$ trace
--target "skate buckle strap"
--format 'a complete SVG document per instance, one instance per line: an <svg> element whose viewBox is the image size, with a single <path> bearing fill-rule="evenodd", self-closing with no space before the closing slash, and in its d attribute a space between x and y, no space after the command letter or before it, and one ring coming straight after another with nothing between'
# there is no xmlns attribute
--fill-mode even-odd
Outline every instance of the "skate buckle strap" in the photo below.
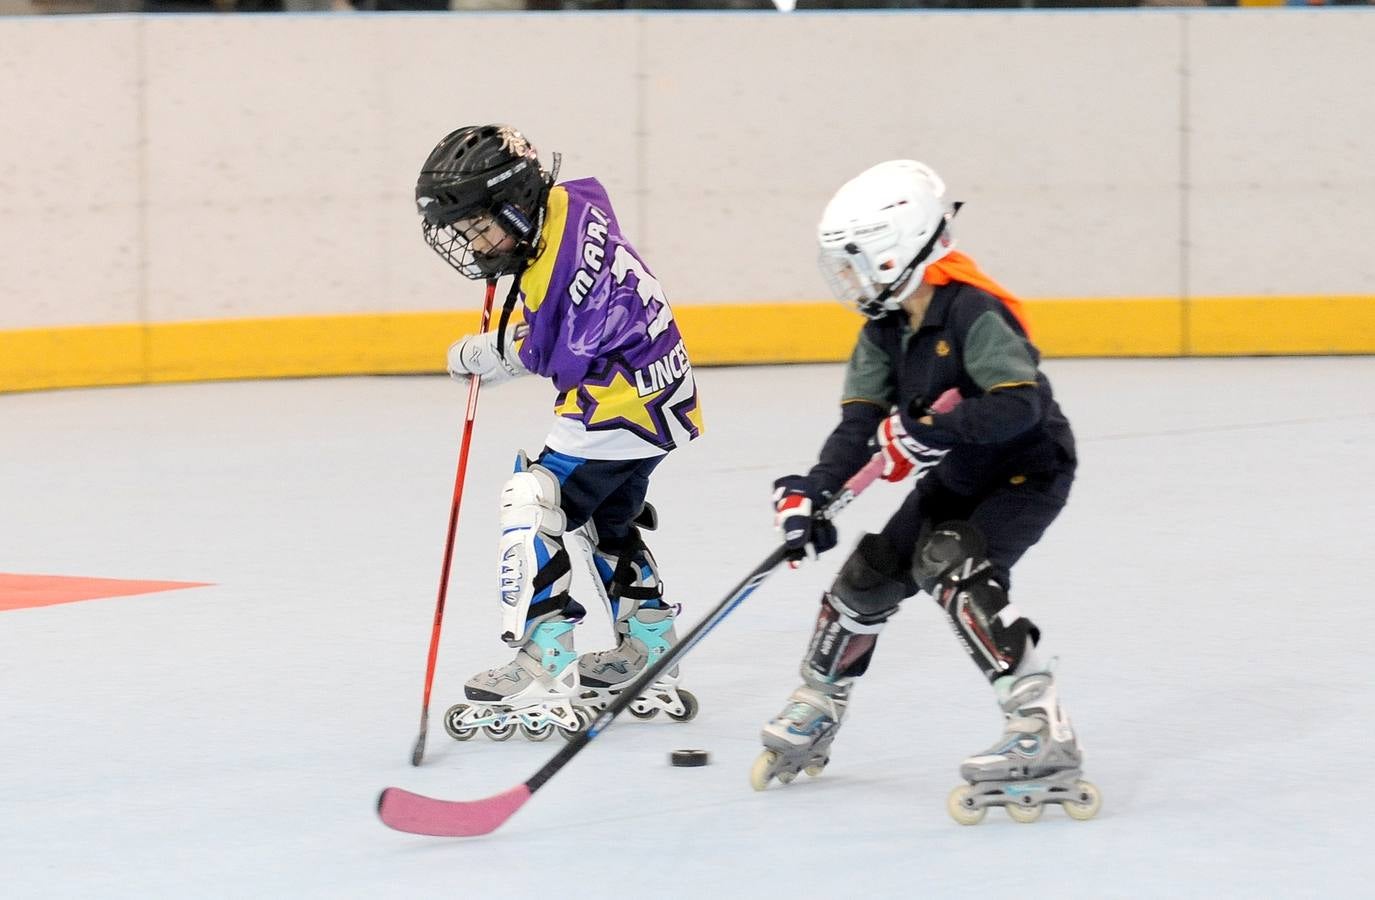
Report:
<svg viewBox="0 0 1375 900"><path fill-rule="evenodd" d="M550 622L542 623L533 630L530 640L540 650L539 663L543 670L557 676L573 661L577 659L577 652L564 646L560 639L574 628L574 622Z"/></svg>
<svg viewBox="0 0 1375 900"><path fill-rule="evenodd" d="M640 641L652 655L660 655L671 646L665 636L674 625L672 617L666 617L658 622L652 623L645 623L637 617L632 617L628 622L628 635Z"/></svg>

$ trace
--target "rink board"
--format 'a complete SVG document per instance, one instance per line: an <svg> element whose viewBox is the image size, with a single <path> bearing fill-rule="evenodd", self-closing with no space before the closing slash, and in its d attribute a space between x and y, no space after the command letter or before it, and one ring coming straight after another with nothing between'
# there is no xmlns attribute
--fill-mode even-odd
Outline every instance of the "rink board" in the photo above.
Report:
<svg viewBox="0 0 1375 900"><path fill-rule="evenodd" d="M0 148L0 390L204 379L439 370L445 345L470 327L483 290L458 278L423 245L412 201L416 169L439 136L466 121L513 121L549 159L562 152L561 179L596 177L605 185L619 221L673 298L697 364L833 360L845 354L857 322L827 304L815 263L815 222L838 184L881 159L914 156L935 166L962 207L954 229L962 250L1031 305L1039 344L1049 357L1375 353L1375 262L1367 236L1375 194L1368 163L1375 112L1375 9L1309 10L1132 10L793 14L112 16L10 17L0 21L0 104L17 139ZM496 97L465 89L471 72L503 70L511 46L525 47L526 70ZM852 72L895 73L903 90L856 90Z"/></svg>
<svg viewBox="0 0 1375 900"><path fill-rule="evenodd" d="M460 335L477 330L479 314L465 311L298 317L154 324L76 327L0 332L0 391L228 379L443 372L446 347ZM1046 357L1130 357L1365 354L1375 352L1375 297L1322 297L1206 298L1185 303L1164 297L1127 300L1066 299L1028 301L1034 339ZM781 304L685 306L675 311L696 366L839 361L847 358L863 320L837 303L814 302Z"/></svg>

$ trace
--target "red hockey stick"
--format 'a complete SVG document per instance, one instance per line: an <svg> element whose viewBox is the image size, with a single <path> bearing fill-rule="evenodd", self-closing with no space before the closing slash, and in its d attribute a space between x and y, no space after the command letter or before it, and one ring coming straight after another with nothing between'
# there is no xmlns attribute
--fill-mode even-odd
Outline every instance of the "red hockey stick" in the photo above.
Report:
<svg viewBox="0 0 1375 900"><path fill-rule="evenodd" d="M385 825L402 832L449 837L479 836L497 830L544 784L652 685L661 673L674 665L753 592L786 559L787 545L780 545L758 566L682 640L651 665L600 714L585 731L579 733L527 781L504 792L476 801L448 801L428 797L393 787L383 790L377 801L378 814ZM857 473L819 514L831 518L870 485L883 472L882 456L876 456Z"/></svg>
<svg viewBox="0 0 1375 900"><path fill-rule="evenodd" d="M426 669L419 734L411 756L412 766L419 766L423 758L427 738L428 714L455 539L458 518L480 386L480 378L474 375L470 379L465 419L448 523L446 540ZM488 331L497 283L496 279L488 279L481 317L480 332Z"/></svg>

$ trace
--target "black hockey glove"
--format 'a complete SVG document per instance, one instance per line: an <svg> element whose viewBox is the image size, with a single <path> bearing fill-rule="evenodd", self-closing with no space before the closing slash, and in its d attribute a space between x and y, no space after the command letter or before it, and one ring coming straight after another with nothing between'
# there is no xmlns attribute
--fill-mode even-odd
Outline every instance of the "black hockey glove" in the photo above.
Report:
<svg viewBox="0 0 1375 900"><path fill-rule="evenodd" d="M789 475L775 480L773 499L775 514L775 526L780 532L789 552L786 558L794 569L807 556L815 557L836 546L838 539L836 528L831 521L817 514L829 499L829 495L818 490L808 477L800 475Z"/></svg>

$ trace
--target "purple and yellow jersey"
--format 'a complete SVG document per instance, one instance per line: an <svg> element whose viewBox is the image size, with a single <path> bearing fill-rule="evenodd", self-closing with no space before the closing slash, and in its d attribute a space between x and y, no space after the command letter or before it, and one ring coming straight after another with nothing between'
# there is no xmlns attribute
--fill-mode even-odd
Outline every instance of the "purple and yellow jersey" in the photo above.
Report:
<svg viewBox="0 0 1375 900"><path fill-rule="evenodd" d="M686 348L660 284L623 236L604 189L596 179L580 179L552 187L541 237L543 249L521 278L524 319L528 331L518 345L520 358L529 371L551 379L559 392L554 409L556 420L545 443L556 452L591 459L634 459L660 455L699 436L703 422Z"/></svg>

